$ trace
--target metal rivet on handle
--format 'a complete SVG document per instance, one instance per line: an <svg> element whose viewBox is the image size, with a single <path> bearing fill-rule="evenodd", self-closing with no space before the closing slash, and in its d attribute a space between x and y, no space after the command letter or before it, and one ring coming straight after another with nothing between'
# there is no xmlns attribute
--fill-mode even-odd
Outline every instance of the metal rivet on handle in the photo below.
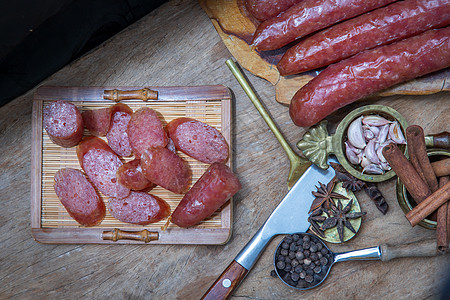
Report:
<svg viewBox="0 0 450 300"><path fill-rule="evenodd" d="M222 282L223 287L228 288L231 286L231 280L229 279L224 279Z"/></svg>

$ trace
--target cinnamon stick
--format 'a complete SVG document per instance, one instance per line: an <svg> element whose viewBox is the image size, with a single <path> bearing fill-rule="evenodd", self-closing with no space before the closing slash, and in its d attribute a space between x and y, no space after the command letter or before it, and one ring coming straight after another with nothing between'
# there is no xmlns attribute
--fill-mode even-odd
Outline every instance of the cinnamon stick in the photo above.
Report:
<svg viewBox="0 0 450 300"><path fill-rule="evenodd" d="M448 182L441 187L435 192L433 193L409 212L406 215L406 217L412 226L416 225L422 220L450 199L450 182Z"/></svg>
<svg viewBox="0 0 450 300"><path fill-rule="evenodd" d="M428 197L431 193L431 192L428 186L422 179L419 175L416 170L413 166L401 151L395 144L391 143L384 147L382 151L383 155L399 178L403 183L408 191L411 195L417 204L418 204Z"/></svg>
<svg viewBox="0 0 450 300"><path fill-rule="evenodd" d="M433 169L436 176L439 177L450 175L450 158L446 158L448 159L444 159L431 163L431 165Z"/></svg>
<svg viewBox="0 0 450 300"><path fill-rule="evenodd" d="M449 200L447 202L440 206L437 211L437 225L436 230L438 251L441 253L446 253L449 249L449 235L450 229ZM439 179L439 187L443 187L447 183L450 181L450 177L446 176Z"/></svg>
<svg viewBox="0 0 450 300"><path fill-rule="evenodd" d="M415 125L411 125L406 129L406 133L408 149L411 161L417 172L423 176L431 191L431 192L435 192L439 188L437 179L433 169L430 162L426 149L424 132L421 126Z"/></svg>

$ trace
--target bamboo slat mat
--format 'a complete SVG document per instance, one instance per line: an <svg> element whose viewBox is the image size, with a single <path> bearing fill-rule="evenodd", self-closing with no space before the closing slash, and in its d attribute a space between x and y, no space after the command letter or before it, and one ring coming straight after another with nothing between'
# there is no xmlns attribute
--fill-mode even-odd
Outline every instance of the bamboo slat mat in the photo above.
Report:
<svg viewBox="0 0 450 300"><path fill-rule="evenodd" d="M72 168L82 170L79 164L76 153L76 147L64 148L53 143L42 126L42 117L38 121L41 128L42 149L41 158L41 196L40 227L44 229L49 228L59 228L63 229L82 228L67 212L59 200L54 190L54 174L62 168ZM154 101L144 102L140 100L129 100L121 102L130 106L134 111L145 106L157 111L164 125L177 117L190 117L206 123L218 129L230 144L230 127L223 128L223 104L221 100L190 100L184 101L179 99L175 101L166 101L160 102ZM93 227L102 228L127 228L146 229L154 231L160 231L162 226L166 223L167 219L146 226L125 223L113 218L107 209L106 216L100 224ZM231 219L231 213L223 214L220 208L215 214L195 227L197 229L220 229L225 224L229 224L230 220L223 221L223 217ZM173 212L183 196L168 191L158 186L149 192L167 201ZM205 171L209 165L195 160L177 150L177 154L188 162L193 172L192 185ZM82 112L88 109L97 109L112 106L112 101L70 101ZM107 207L109 198L97 190ZM41 100L42 108L54 100ZM125 162L135 159L133 156L121 158ZM84 136L90 136L89 132L85 129ZM168 228L179 228L171 223ZM102 138L106 141L106 137Z"/></svg>

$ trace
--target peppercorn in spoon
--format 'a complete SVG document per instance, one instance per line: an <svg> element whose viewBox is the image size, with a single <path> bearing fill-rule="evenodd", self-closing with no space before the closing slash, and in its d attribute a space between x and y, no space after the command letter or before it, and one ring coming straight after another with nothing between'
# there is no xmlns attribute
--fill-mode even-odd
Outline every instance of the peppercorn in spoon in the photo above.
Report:
<svg viewBox="0 0 450 300"><path fill-rule="evenodd" d="M284 283L299 290L307 290L318 286L325 280L329 273L332 266L337 262L367 260L375 260L388 261L395 258L406 257L431 256L435 256L437 253L436 241L432 240L416 242L398 246L389 246L384 244L379 246L340 253L333 253L320 239L313 235L306 233L299 233L286 236L279 244L275 252L274 259L275 272Z"/></svg>

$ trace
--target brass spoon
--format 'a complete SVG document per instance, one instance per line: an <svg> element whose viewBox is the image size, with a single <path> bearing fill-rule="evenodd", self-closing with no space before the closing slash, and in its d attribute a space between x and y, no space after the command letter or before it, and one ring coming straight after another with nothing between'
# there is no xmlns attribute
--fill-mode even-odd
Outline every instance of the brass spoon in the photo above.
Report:
<svg viewBox="0 0 450 300"><path fill-rule="evenodd" d="M290 169L287 182L288 188L289 189L293 186L305 171L310 167L311 163L310 161L297 155L292 149L289 145L260 101L250 86L246 79L233 60L231 58L226 61L227 65L243 89L265 121L285 151L290 161Z"/></svg>

